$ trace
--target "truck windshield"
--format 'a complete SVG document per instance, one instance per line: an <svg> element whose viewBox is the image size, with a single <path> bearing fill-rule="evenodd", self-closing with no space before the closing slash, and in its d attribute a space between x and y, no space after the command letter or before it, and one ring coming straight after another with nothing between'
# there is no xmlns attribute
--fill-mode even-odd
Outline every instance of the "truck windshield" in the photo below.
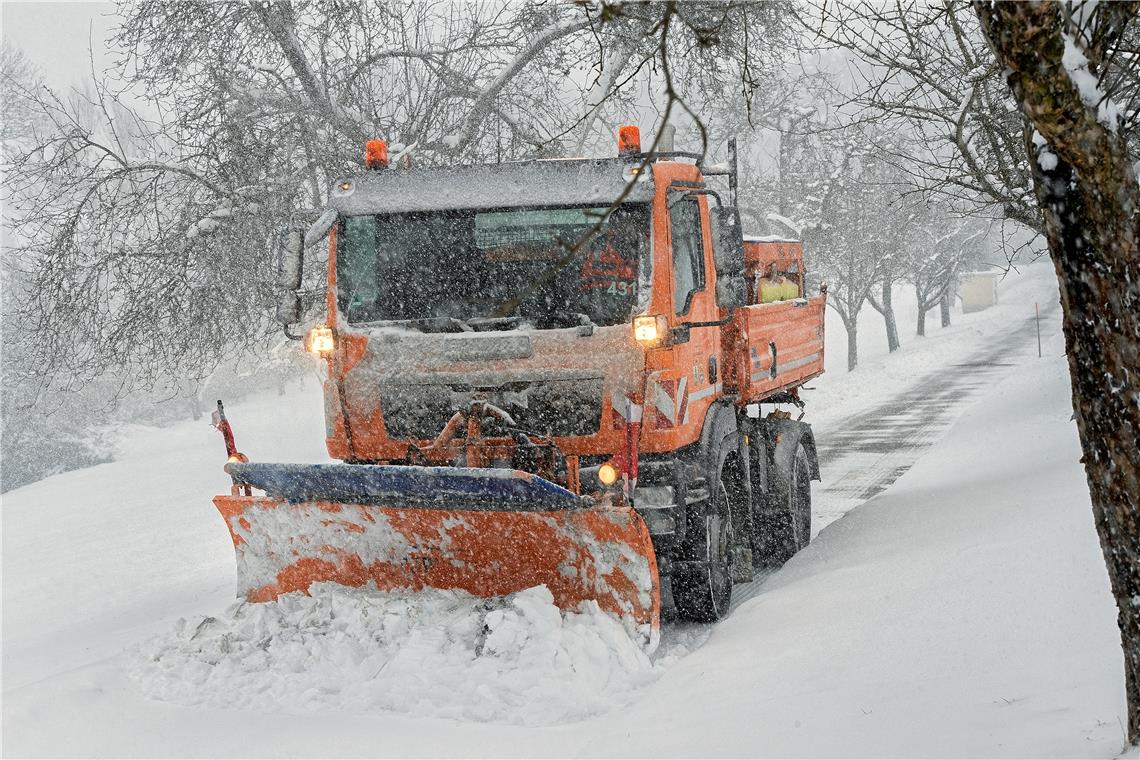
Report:
<svg viewBox="0 0 1140 760"><path fill-rule="evenodd" d="M640 268L649 255L649 212L647 204L625 204L604 218L608 209L575 207L499 210L472 210L344 217L338 235L337 274L339 308L351 323L415 320L457 320L465 324L502 317L520 318L540 328L573 326L588 320L601 327L629 321L636 305ZM574 251L574 247L604 217L600 233Z"/></svg>

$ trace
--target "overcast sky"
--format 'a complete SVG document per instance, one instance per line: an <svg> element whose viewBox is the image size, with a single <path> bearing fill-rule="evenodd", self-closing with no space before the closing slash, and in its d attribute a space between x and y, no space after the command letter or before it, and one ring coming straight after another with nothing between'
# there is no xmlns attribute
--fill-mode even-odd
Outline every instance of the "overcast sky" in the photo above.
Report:
<svg viewBox="0 0 1140 760"><path fill-rule="evenodd" d="M114 24L115 5L108 2L0 2L4 42L19 48L41 68L48 83L57 88L63 88L78 83L90 71L89 48L94 54L97 69L109 62L104 43Z"/></svg>

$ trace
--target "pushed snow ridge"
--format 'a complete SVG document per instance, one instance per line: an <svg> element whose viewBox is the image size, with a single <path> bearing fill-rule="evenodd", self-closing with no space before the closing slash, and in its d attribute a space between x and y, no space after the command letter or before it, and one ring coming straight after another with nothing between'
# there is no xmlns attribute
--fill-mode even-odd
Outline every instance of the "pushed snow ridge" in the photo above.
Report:
<svg viewBox="0 0 1140 760"><path fill-rule="evenodd" d="M427 590L415 593L388 593L317 583L309 596L292 592L269 604L234 603L221 618L180 619L172 631L140 645L132 675L149 698L191 705L300 713L331 711L366 713L383 711L418 716L546 726L583 719L630 703L635 693L657 677L657 668L620 622L587 603L575 611L560 611L546 586L537 586L506 597L485 600L460 591Z"/></svg>

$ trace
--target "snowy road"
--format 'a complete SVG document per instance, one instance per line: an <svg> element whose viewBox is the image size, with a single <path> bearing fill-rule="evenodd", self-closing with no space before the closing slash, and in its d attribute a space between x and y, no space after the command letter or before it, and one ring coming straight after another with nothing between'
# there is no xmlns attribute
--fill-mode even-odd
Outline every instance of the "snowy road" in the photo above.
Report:
<svg viewBox="0 0 1140 760"><path fill-rule="evenodd" d="M842 426L817 432L817 440L823 481L813 489L813 536L854 508L888 488L922 456L931 445L941 439L971 401L1016 366L1016 362L1036 352L1035 323L1030 319L983 347L967 361L952 364L926 375L904 392L846 420Z"/></svg>
<svg viewBox="0 0 1140 760"><path fill-rule="evenodd" d="M1036 353L1036 322L1029 320L991 339L966 361L958 362L926 374L904 391L835 425L816 430L822 481L813 485L813 538L832 523L891 486L923 456L932 445L941 440L967 406L1017 365L1018 361ZM711 626L676 622L671 609L665 608L661 645L656 657L669 657L702 644L711 632ZM758 595L775 571L763 569L748 583L733 588L732 610ZM1042 318L1052 319L1052 310Z"/></svg>

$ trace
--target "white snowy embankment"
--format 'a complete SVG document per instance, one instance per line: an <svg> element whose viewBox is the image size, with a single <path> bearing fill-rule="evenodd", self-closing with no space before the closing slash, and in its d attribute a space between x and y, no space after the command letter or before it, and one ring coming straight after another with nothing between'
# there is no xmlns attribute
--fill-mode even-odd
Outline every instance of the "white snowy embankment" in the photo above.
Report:
<svg viewBox="0 0 1140 760"><path fill-rule="evenodd" d="M215 433L202 423L140 434L116 462L51 478L4 495L3 753L21 756L419 756L430 755L591 756L1113 756L1121 750L1122 666L1113 605L1093 527L1069 404L1067 373L1054 319L1047 324L1045 359L1019 357L1010 374L965 411L952 431L890 489L831 526L691 652L654 663L614 661L625 645L611 642L605 659L587 653L604 635L589 625L578 640L565 633L574 619L555 621L534 592L517 596L535 604L535 621L519 619L502 628L528 637L504 642L490 665L470 664L483 613L464 611L456 598L409 611L383 641L365 647L355 637L399 599L298 600L296 608L225 613L233 597L233 553L224 527L208 498L225 487ZM283 432L282 400L275 397L231 407L240 442L252 455L290 461L320 461L319 399L289 396L285 404L302 405L291 430ZM985 337L984 318L971 314L941 359L934 330L921 366L952 363L962 347ZM483 702L516 721L584 720L539 728L475 721ZM250 648L308 607L314 626L269 637L264 662ZM594 671L576 684L564 685L558 652L574 650L569 667ZM387 684L363 677L353 667L366 661L400 675ZM531 646L543 663L519 670ZM216 616L192 642L187 640L205 616ZM377 711L388 698L403 715ZM155 701L148 693L195 704Z"/></svg>

